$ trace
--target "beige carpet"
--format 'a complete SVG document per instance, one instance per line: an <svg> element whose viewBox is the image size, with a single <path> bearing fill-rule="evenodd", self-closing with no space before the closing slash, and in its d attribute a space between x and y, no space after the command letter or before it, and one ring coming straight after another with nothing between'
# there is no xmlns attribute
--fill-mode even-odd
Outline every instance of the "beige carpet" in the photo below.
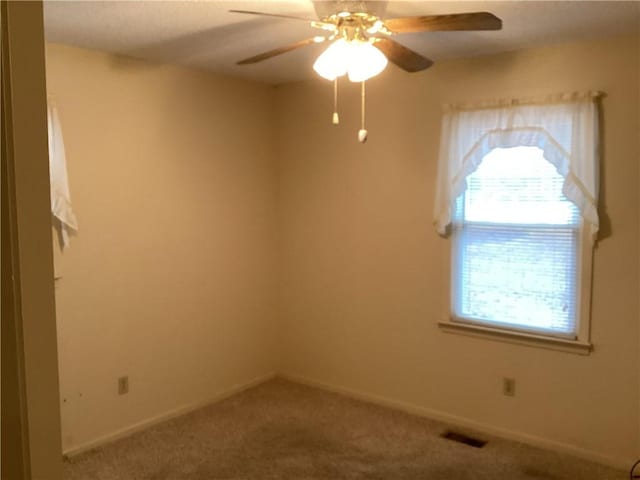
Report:
<svg viewBox="0 0 640 480"><path fill-rule="evenodd" d="M297 480L342 479L508 480L624 480L628 474L571 457L485 436L489 444L479 449L440 438L447 425L276 379L188 415L173 420L102 448L74 458L65 463L65 480L130 480L293 479Z"/></svg>

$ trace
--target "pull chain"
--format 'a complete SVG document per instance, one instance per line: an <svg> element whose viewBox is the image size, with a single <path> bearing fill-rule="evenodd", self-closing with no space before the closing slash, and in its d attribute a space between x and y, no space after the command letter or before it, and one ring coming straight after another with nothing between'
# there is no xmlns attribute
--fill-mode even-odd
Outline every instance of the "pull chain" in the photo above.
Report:
<svg viewBox="0 0 640 480"><path fill-rule="evenodd" d="M338 78L337 76L334 80L334 110L332 120L333 125L338 125L339 123L338 106Z"/></svg>
<svg viewBox="0 0 640 480"><path fill-rule="evenodd" d="M361 128L358 132L358 138L359 142L364 144L367 141L368 133L365 127L365 104L366 96L365 85L365 81L361 81Z"/></svg>

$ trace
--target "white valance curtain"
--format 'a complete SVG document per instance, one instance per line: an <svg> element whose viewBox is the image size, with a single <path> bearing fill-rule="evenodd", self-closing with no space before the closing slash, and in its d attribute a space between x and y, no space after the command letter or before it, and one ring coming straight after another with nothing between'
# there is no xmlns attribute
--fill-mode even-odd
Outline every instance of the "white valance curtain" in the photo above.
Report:
<svg viewBox="0 0 640 480"><path fill-rule="evenodd" d="M534 146L542 149L546 158L564 179L563 194L577 206L583 218L590 226L594 240L599 226L597 207L599 178L598 173L598 125L597 92L558 95L542 99L506 100L475 105L446 105L443 119L434 212L434 223L438 232L443 236L451 221L454 202L467 188L466 178L477 169L485 155L495 148L507 148L521 146Z"/></svg>
<svg viewBox="0 0 640 480"><path fill-rule="evenodd" d="M59 220L60 224L63 248L69 247L69 235L70 231L77 232L78 226L76 218L72 208L67 173L66 158L61 126L53 100L49 97L47 106L48 128L49 164L50 171L51 207L53 216Z"/></svg>

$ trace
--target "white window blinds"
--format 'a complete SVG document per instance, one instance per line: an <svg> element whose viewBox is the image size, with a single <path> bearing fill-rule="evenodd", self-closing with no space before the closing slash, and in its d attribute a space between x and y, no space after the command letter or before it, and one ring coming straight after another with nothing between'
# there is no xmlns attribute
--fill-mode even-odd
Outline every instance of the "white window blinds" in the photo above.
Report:
<svg viewBox="0 0 640 480"><path fill-rule="evenodd" d="M490 324L496 326L575 338L577 325L577 294L581 221L579 209L563 195L564 179L552 164L544 158L542 149L535 147L515 147L511 148L497 148L485 155L476 171L467 177L467 190L456 200L454 234L453 314L458 319Z"/></svg>

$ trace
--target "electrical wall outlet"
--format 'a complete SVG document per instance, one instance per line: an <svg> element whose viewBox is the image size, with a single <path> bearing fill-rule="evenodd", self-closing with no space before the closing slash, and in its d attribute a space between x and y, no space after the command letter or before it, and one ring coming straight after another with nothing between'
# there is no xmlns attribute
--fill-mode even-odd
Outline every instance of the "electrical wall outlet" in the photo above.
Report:
<svg viewBox="0 0 640 480"><path fill-rule="evenodd" d="M503 394L506 396L515 396L516 383L515 379L511 378L503 378Z"/></svg>
<svg viewBox="0 0 640 480"><path fill-rule="evenodd" d="M118 379L118 394L121 395L127 394L129 391L129 381L128 376L123 376Z"/></svg>

